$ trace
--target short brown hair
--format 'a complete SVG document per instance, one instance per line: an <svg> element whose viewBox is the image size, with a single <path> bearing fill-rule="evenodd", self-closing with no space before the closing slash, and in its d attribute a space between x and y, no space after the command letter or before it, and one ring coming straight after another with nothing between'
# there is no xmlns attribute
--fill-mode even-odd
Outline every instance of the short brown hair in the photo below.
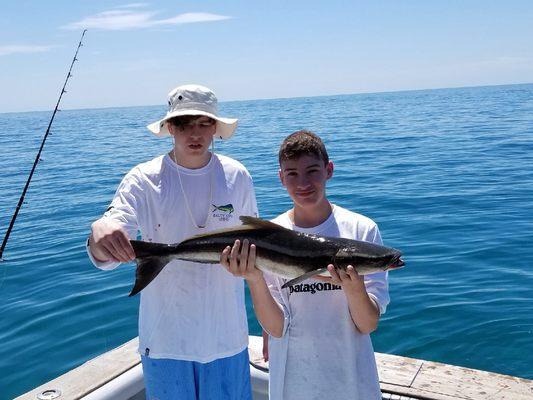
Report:
<svg viewBox="0 0 533 400"><path fill-rule="evenodd" d="M301 130L293 133L285 138L280 147L278 158L280 166L283 161L297 159L304 155L314 156L324 161L324 165L329 162L329 157L327 151L323 142L319 136L307 130Z"/></svg>
<svg viewBox="0 0 533 400"><path fill-rule="evenodd" d="M182 115L184 116L179 116L171 118L167 120L168 123L180 128L204 116L202 115ZM209 117L207 117L211 120L216 121Z"/></svg>

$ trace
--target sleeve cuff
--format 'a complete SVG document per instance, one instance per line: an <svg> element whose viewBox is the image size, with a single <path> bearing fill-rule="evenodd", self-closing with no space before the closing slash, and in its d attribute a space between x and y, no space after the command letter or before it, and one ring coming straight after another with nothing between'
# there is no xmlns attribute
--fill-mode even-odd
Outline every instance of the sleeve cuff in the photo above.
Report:
<svg viewBox="0 0 533 400"><path fill-rule="evenodd" d="M89 239L87 239L86 244L86 250L89 258L93 265L100 269L105 270L110 270L116 268L119 264L120 266L120 262L112 261L104 261L104 262L96 260L93 256L90 250L89 243Z"/></svg>

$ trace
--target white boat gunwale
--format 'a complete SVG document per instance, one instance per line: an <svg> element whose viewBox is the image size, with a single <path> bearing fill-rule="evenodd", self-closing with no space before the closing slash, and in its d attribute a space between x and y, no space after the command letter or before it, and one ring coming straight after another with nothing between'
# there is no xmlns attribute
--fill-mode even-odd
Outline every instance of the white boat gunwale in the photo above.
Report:
<svg viewBox="0 0 533 400"><path fill-rule="evenodd" d="M477 400L533 400L533 380L516 377L440 363L381 353L375 353L383 396L384 399L396 399L450 400L454 399ZM116 393L122 389L123 399L143 399L142 378L142 370L140 364L140 358L137 352L138 338L134 338L122 345L90 360L76 368L20 396L15 400L35 400L38 394L51 389L58 389L62 393L58 400L70 399L79 399L92 400L110 398L118 400ZM254 399L268 399L268 364L262 358L262 337L250 336L249 349ZM130 385L121 389L119 385Z"/></svg>

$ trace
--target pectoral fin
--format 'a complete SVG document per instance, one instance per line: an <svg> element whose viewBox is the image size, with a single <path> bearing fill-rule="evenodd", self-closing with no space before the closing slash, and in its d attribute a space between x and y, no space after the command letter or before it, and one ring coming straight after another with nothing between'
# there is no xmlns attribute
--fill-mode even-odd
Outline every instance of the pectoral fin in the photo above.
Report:
<svg viewBox="0 0 533 400"><path fill-rule="evenodd" d="M283 288L289 287L299 283L309 278L327 271L327 268L321 268L306 273L295 278L285 283L282 287Z"/></svg>

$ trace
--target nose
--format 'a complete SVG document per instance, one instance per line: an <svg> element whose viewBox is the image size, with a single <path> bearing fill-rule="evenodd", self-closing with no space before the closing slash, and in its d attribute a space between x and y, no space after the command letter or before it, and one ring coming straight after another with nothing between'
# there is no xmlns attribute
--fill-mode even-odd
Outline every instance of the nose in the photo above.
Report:
<svg viewBox="0 0 533 400"><path fill-rule="evenodd" d="M191 125L190 136L194 137L198 137L201 136L201 128L196 124Z"/></svg>
<svg viewBox="0 0 533 400"><path fill-rule="evenodd" d="M305 174L300 174L296 183L297 183L297 187L300 189L307 189L310 185L310 183Z"/></svg>

